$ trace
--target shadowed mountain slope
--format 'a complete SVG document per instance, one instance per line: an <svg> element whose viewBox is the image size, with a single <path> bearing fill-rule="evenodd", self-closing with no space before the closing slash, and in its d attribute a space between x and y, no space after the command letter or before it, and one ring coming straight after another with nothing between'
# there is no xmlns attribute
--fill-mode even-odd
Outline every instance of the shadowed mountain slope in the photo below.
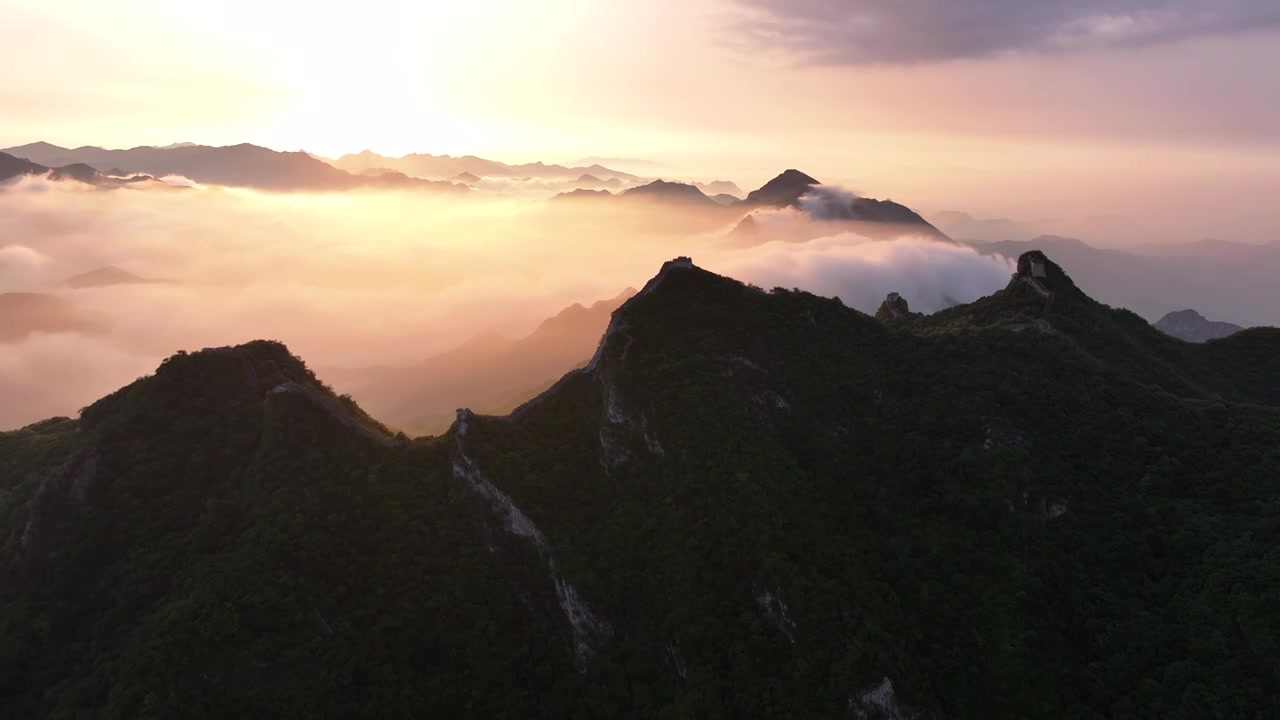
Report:
<svg viewBox="0 0 1280 720"><path fill-rule="evenodd" d="M928 318L906 314L883 322L806 292L762 291L675 259L616 311L591 362L506 418L461 412L444 437L414 441L391 436L320 384L281 346L266 342L175 357L149 376L86 409L79 420L56 419L1 436L0 712L11 717L206 715L607 717L1263 717L1280 697L1270 641L1280 630L1275 520L1280 489L1280 408L1241 372L1272 373L1278 332L1249 331L1198 347L1169 338L1129 314L1092 302L1046 256L1027 253L1008 289Z"/></svg>

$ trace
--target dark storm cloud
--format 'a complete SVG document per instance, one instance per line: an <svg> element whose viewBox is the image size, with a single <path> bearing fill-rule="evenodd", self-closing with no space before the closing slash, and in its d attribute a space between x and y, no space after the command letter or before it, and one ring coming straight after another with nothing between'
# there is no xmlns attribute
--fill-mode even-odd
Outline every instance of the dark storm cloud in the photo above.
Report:
<svg viewBox="0 0 1280 720"><path fill-rule="evenodd" d="M984 57L1011 51L1055 52L1139 46L1195 36L1280 28L1280 3L1276 0L734 0L751 14L744 26L755 38L821 64L909 64Z"/></svg>

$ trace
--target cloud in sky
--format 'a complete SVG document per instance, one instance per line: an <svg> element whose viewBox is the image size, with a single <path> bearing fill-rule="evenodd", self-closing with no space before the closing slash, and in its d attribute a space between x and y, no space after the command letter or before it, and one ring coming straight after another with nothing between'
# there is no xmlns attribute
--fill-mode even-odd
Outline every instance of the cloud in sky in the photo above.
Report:
<svg viewBox="0 0 1280 720"><path fill-rule="evenodd" d="M965 0L735 0L749 14L743 28L758 39L816 64L845 65L914 64L987 57L1013 51L1056 52L1141 46L1199 36L1280 28L1280 5L1273 0Z"/></svg>

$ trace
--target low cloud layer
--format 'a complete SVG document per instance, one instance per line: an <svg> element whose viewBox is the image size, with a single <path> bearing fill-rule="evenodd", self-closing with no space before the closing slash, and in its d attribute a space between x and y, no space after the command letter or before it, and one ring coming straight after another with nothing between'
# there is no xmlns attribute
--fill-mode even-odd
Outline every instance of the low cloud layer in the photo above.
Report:
<svg viewBox="0 0 1280 720"><path fill-rule="evenodd" d="M0 192L0 301L11 309L0 322L0 430L56 415L67 415L142 375L173 353L264 338L281 340L323 375L326 368L413 364L488 331L516 338L568 305L615 297L625 287L640 287L669 258L689 254L703 267L767 287L778 285L838 296L852 306L872 313L888 291L901 292L921 311L943 307L947 296L966 301L999 288L1007 278L1007 265L958 248L917 239L875 244L851 235L741 249L723 240L728 227L705 233L674 211L587 206L583 210L479 193L469 198L439 198L400 192L360 192L331 195L279 195L212 187L178 191L98 191L32 177ZM790 222L810 222L804 214L790 210ZM87 272L94 283L65 282ZM166 282L138 283L138 278L162 278Z"/></svg>
<svg viewBox="0 0 1280 720"><path fill-rule="evenodd" d="M1140 46L1211 34L1227 34L1280 27L1280 5L1271 0L1082 0L1070 3L1059 0L928 0L905 2L898 0L735 0L750 13L744 28L762 43L775 46L813 63L841 65L909 64L987 57L1011 51L1055 52Z"/></svg>
<svg viewBox="0 0 1280 720"><path fill-rule="evenodd" d="M711 269L763 287L800 288L820 295L838 297L847 305L868 313L874 313L889 292L897 292L905 298L913 311L932 313L950 306L954 302L970 302L999 290L1007 284L1014 267L1014 262L999 256L982 256L969 247L941 243L923 238L904 238L889 242L871 241L853 234L844 234L803 243L776 242L754 248L748 252L717 257Z"/></svg>
<svg viewBox="0 0 1280 720"><path fill-rule="evenodd" d="M68 414L149 371L171 353L264 338L281 340L316 368L411 363L450 349L481 331L519 336L568 305L615 297L621 289L646 280L664 260L684 252L683 239L632 228L623 231L607 216L579 222L549 212L543 203L510 198L447 199L400 192L355 192L332 195L281 195L210 187L182 191L96 190L32 177L0 189L0 297L26 317L0 316L0 430L54 415ZM65 284L69 277L106 268L119 269L129 276L166 279L165 283L121 283L76 289Z"/></svg>
<svg viewBox="0 0 1280 720"><path fill-rule="evenodd" d="M839 219L847 216L847 208L857 199L858 195L850 190L836 186L826 185L818 185L809 190L799 201L800 209L814 220L822 220Z"/></svg>

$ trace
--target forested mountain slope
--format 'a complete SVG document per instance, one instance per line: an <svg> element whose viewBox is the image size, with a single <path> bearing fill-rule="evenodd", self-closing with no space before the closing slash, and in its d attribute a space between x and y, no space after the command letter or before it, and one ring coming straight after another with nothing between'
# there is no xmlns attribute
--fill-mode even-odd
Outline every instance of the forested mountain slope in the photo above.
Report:
<svg viewBox="0 0 1280 720"><path fill-rule="evenodd" d="M334 396L279 344L263 343L180 356L81 414L0 435L0 715L7 717L784 717L1264 717L1280 698L1280 427L1274 354L1280 331L1251 331L1196 347L1164 336L1133 315L1094 303L1042 254L1026 254L1009 289L936 315L876 320L832 300L783 289L766 293L675 260L616 313L594 361L505 419L464 412L442 438L393 437L351 403Z"/></svg>

